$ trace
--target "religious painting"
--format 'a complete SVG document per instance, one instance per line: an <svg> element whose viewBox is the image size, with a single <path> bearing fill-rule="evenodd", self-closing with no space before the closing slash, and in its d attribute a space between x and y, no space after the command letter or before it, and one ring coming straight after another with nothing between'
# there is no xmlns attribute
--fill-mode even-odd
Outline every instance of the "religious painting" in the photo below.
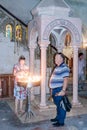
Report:
<svg viewBox="0 0 87 130"><path fill-rule="evenodd" d="M17 41L21 41L22 39L22 29L21 25L17 25L16 28L16 39Z"/></svg>
<svg viewBox="0 0 87 130"><path fill-rule="evenodd" d="M67 31L65 38L65 46L70 46L71 40L71 34L68 32Z"/></svg>
<svg viewBox="0 0 87 130"><path fill-rule="evenodd" d="M12 39L12 26L9 24L7 24L6 27L6 37L8 37L11 41Z"/></svg>

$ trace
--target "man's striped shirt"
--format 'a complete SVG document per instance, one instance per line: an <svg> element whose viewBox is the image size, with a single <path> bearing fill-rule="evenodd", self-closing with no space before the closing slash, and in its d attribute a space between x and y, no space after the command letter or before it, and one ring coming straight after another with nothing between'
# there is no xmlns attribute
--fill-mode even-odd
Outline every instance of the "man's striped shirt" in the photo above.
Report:
<svg viewBox="0 0 87 130"><path fill-rule="evenodd" d="M55 88L64 86L63 85L64 79L65 77L69 77L69 73L70 71L68 66L64 63L63 63L59 66L55 67L55 68L51 76L49 85L50 87L51 88Z"/></svg>

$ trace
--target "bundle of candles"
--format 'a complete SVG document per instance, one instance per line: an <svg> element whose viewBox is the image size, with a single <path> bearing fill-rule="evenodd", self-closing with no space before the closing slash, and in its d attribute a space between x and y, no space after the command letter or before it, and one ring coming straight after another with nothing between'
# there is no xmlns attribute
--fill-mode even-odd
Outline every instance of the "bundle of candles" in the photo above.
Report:
<svg viewBox="0 0 87 130"><path fill-rule="evenodd" d="M41 78L39 75L32 75L28 73L23 71L24 72L19 72L17 75L17 82L18 86L19 86L27 87L27 83L28 85L29 83L33 85L31 86L40 86L40 82Z"/></svg>

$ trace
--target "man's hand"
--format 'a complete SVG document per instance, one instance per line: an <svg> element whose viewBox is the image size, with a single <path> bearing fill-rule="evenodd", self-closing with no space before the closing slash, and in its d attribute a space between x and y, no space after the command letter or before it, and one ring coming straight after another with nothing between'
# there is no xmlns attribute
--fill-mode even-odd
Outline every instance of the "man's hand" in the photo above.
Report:
<svg viewBox="0 0 87 130"><path fill-rule="evenodd" d="M65 91L61 90L60 92L55 94L55 96L64 96L65 95Z"/></svg>
<svg viewBox="0 0 87 130"><path fill-rule="evenodd" d="M63 86L62 90L58 93L55 94L55 96L64 96L66 92L67 85L68 81L68 77L65 77L64 80Z"/></svg>

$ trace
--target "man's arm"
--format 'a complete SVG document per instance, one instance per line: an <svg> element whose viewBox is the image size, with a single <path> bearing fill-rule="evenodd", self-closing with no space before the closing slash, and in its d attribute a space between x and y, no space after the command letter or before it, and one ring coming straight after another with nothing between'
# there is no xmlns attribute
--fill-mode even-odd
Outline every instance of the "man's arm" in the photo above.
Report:
<svg viewBox="0 0 87 130"><path fill-rule="evenodd" d="M61 90L66 91L68 83L68 77L66 77L64 78L63 89Z"/></svg>

